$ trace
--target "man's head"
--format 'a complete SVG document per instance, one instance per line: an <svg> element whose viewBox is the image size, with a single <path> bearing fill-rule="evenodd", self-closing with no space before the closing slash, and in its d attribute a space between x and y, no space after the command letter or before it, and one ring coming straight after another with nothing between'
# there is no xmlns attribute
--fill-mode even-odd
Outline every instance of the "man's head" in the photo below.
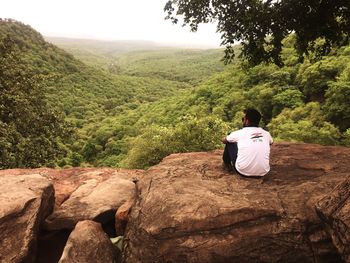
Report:
<svg viewBox="0 0 350 263"><path fill-rule="evenodd" d="M261 114L255 109L249 108L245 110L244 111L245 115L243 119L243 126L259 126L259 123L261 119Z"/></svg>

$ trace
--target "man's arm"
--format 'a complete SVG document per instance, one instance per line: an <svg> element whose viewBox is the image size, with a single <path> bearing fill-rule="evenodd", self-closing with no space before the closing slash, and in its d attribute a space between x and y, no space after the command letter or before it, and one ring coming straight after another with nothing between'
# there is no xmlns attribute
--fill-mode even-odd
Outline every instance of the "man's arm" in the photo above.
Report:
<svg viewBox="0 0 350 263"><path fill-rule="evenodd" d="M227 144L228 143L227 138L226 136L221 139L223 140L221 140L223 144Z"/></svg>
<svg viewBox="0 0 350 263"><path fill-rule="evenodd" d="M221 140L224 144L237 142L239 138L239 131L236 131L232 132L228 135L222 138L222 140Z"/></svg>

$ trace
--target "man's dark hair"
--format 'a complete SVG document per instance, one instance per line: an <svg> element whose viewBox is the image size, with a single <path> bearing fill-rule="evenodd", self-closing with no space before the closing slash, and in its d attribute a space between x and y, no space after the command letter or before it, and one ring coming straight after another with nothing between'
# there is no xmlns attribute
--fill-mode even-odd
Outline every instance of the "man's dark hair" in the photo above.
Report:
<svg viewBox="0 0 350 263"><path fill-rule="evenodd" d="M247 119L248 119L250 124L258 126L261 119L261 115L258 110L251 108L247 108L249 109L244 110L246 120Z"/></svg>

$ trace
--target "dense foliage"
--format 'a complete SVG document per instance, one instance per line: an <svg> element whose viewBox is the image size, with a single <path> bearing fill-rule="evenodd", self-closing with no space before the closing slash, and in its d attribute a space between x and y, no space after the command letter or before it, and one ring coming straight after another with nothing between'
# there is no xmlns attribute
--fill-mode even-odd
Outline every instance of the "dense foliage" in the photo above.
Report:
<svg viewBox="0 0 350 263"><path fill-rule="evenodd" d="M11 112L11 122L5 123L1 118L0 134L3 160L10 160L4 167L49 165L70 166L84 165L144 168L157 163L168 154L179 152L204 151L221 148L220 138L230 131L241 127L242 110L247 107L257 107L263 114L263 126L269 129L276 140L300 141L328 145L341 145L350 146L350 104L348 98L350 94L350 46L332 48L326 57L313 52L301 63L294 46L298 38L293 34L284 39L281 57L284 67L279 67L273 64L262 64L249 68L239 61L224 67L220 60L222 50L181 50L175 49L125 50L118 52L114 44L83 45L81 40L73 45L63 40L59 43L89 64L88 66L64 51L47 42L34 30L17 22L7 21L0 24L1 41L11 35L11 55L1 54L1 88L2 86L0 113ZM59 112L75 127L74 137L64 139L67 129ZM12 97L18 107L3 103ZM21 130L34 130L31 136L22 135ZM46 153L32 150L48 148L55 151ZM44 161L31 161L37 152ZM18 134L26 139L22 143ZM17 152L9 152L16 147ZM62 158L56 162L61 153ZM115 67L111 70L111 62Z"/></svg>
<svg viewBox="0 0 350 263"><path fill-rule="evenodd" d="M282 49L282 41L289 34L293 32L296 36L295 46L300 56L317 48L317 52L322 55L329 53L333 45L344 45L349 42L350 24L350 0L325 0L321 1L303 0L282 0L278 1L268 0L206 0L202 1L194 0L169 0L164 9L168 14L167 18L171 19L174 23L178 22L179 17L183 18L183 22L191 27L191 30L196 31L200 23L217 22L217 29L222 34L223 44L228 47L226 56L228 60L232 57L231 46L237 41L242 43L242 54L251 64L256 65L264 61L272 61L280 66L284 63L280 56ZM319 37L324 39L322 45L316 46L315 42Z"/></svg>
<svg viewBox="0 0 350 263"><path fill-rule="evenodd" d="M1 34L0 30L0 147L1 151L0 156L0 169L6 168L25 167L54 166L57 159L65 155L65 151L61 143L70 137L70 130L62 116L46 103L42 89L43 80L36 72L26 67L24 61L27 58L19 56L22 43L8 34ZM0 26L6 22L0 21Z"/></svg>
<svg viewBox="0 0 350 263"><path fill-rule="evenodd" d="M125 42L107 42L88 40L74 40L58 38L48 38L49 41L58 45L71 53L86 64L93 66L112 74L120 76L123 75L144 77L169 80L194 84L201 82L209 76L215 73L223 70L224 66L221 60L224 51L220 49L203 50L197 49L180 49L165 47L161 47L142 42L127 42L129 46L121 45Z"/></svg>
<svg viewBox="0 0 350 263"><path fill-rule="evenodd" d="M16 57L1 64L11 69L11 75L5 77L14 82L19 72L25 77L18 79L23 88L19 88L22 98L26 93L25 86L30 87L26 82L31 81L36 93L32 96L41 105L53 110L58 118L65 117L75 128L76 132L74 138L61 144L61 153L67 153L67 157L59 161L61 165L78 165L89 160L82 158L82 153L88 146L86 142L89 136L86 132L85 127L95 126L109 116L121 115L145 103L156 101L161 98L177 94L191 87L190 83L206 78L206 75L222 69L224 65L220 64L220 56L214 56L210 53L195 51L168 50L154 54L153 58L158 57L162 62L156 67L164 69L165 76L156 75L157 69L151 67L149 63L143 67L147 70L140 74L130 73L123 73L111 71L111 63L119 59L118 55L148 47L149 43L135 43L131 48L128 43L108 43L100 42L96 47L93 40L82 52L94 67L88 66L75 58L70 54L45 41L42 36L30 27L14 20L1 20L0 27L0 36L2 40L9 36L13 39L10 45L13 53ZM171 73L171 69L176 63L167 66L164 59L169 55L175 57L182 53L182 60L194 61L193 65L203 56L202 60L206 67L201 73L188 71L188 65L183 62L183 68L178 70L178 77L174 77ZM125 58L122 67L123 71L133 71L127 67L141 65L145 60L139 54L132 53L133 59L131 65ZM48 154L44 155L38 151L39 155L49 163L54 163L58 155ZM10 145L6 140L13 140L7 126L3 128L6 145ZM46 163L42 162L37 164L28 161L23 164L13 163L11 167L24 165L34 167ZM12 158L20 160L19 155L11 154ZM26 147L25 151L30 155L33 150L29 151ZM9 104L1 108L8 109ZM3 94L9 95L7 89ZM49 136L42 133L50 141ZM10 167L9 164L0 167ZM46 144L42 143L43 150ZM217 66L211 68L211 64ZM85 50L89 50L88 55ZM196 69L200 69L199 64ZM18 144L16 140L13 144ZM0 56L5 59L4 55Z"/></svg>
<svg viewBox="0 0 350 263"><path fill-rule="evenodd" d="M302 63L298 63L297 54L293 48L295 36L291 35L284 42L285 48L282 54L285 66L281 68L272 64L263 64L247 69L242 68L240 64L235 64L228 67L222 72L214 75L191 90L145 105L121 115L108 118L101 122L98 130L95 126L87 127L89 150L93 147L94 151L89 151L89 160L96 165L106 165L132 167L146 167L157 162L170 153L213 149L220 147L219 139L230 130L239 128L241 124L242 110L247 107L257 107L264 115L263 126L269 129L276 140L300 141L328 145L349 145L350 124L348 110L350 105L347 95L350 90L349 73L350 61L350 46L332 50L332 54L323 57L317 61L306 60ZM87 153L83 151L83 156L87 157Z"/></svg>

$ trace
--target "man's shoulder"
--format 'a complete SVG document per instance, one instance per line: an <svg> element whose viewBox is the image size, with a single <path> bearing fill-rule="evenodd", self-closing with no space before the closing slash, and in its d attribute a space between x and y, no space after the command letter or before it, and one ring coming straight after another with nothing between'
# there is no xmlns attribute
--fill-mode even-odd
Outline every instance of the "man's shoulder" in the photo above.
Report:
<svg viewBox="0 0 350 263"><path fill-rule="evenodd" d="M265 133L269 133L269 131L261 127L256 127L256 129L257 129L261 132Z"/></svg>
<svg viewBox="0 0 350 263"><path fill-rule="evenodd" d="M265 137L266 135L267 139L268 137L271 145L273 143L273 139L269 131L268 131L264 129L262 129L262 131Z"/></svg>
<svg viewBox="0 0 350 263"><path fill-rule="evenodd" d="M242 132L244 130L242 129L237 129L239 130L235 130L231 132L229 133L231 134L237 134Z"/></svg>
<svg viewBox="0 0 350 263"><path fill-rule="evenodd" d="M261 128L262 131L266 133L269 133L269 131L264 129L265 128Z"/></svg>

